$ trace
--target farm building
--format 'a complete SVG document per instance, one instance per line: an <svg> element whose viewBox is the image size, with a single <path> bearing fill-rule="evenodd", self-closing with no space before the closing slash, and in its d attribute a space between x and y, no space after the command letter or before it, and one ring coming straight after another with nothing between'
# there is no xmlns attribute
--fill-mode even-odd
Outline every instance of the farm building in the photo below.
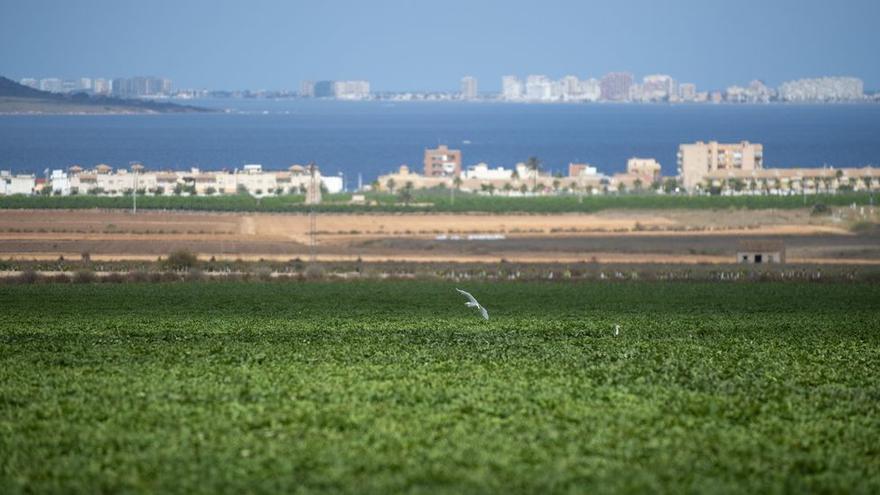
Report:
<svg viewBox="0 0 880 495"><path fill-rule="evenodd" d="M740 241L737 252L737 259L738 263L756 264L775 263L785 263L785 247L783 241L761 240L747 240Z"/></svg>

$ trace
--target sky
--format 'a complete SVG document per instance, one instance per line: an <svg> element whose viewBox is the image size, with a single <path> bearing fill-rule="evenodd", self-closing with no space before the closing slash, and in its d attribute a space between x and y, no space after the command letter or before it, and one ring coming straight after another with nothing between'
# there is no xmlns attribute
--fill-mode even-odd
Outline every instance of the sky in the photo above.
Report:
<svg viewBox="0 0 880 495"><path fill-rule="evenodd" d="M481 91L498 91L502 75L546 74L554 79L571 74L585 79L612 71L630 71L638 77L661 72L710 90L760 79L773 86L787 80L826 75L849 75L863 78L866 88L880 88L880 64L876 27L880 22L880 0L553 0L529 1L467 0L248 1L210 0L0 0L0 74L17 80L23 77L124 77L146 75L172 78L175 88L239 89L297 89L301 80L367 79L374 91L457 90L462 75L477 76Z"/></svg>

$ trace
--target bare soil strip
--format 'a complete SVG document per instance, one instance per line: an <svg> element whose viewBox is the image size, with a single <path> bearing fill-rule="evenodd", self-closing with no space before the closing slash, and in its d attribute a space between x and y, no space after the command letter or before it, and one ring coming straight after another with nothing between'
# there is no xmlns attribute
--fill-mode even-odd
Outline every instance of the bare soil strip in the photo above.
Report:
<svg viewBox="0 0 880 495"><path fill-rule="evenodd" d="M520 215L456 214L321 214L317 221L317 257L322 260L408 261L415 262L565 262L592 261L614 263L731 263L739 239L764 237L784 240L790 262L841 264L880 264L880 237L876 234L853 235L843 223L830 218L814 218L806 210L722 211L674 211L608 211L592 214ZM153 260L179 248L217 259L270 260L309 259L309 218L302 214L179 212L148 211L135 215L120 210L4 210L0 212L0 257L18 259L75 259L88 252L93 260ZM503 241L438 240L441 236L466 238L467 234L503 234Z"/></svg>

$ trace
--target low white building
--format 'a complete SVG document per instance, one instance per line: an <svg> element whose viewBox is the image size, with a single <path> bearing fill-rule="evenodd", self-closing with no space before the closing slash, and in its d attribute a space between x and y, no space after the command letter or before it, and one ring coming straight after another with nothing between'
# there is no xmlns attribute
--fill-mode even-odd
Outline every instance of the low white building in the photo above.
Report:
<svg viewBox="0 0 880 495"><path fill-rule="evenodd" d="M34 175L12 175L10 174L2 178L5 183L5 190L2 194L9 195L21 194L24 195L33 195L36 185L36 180Z"/></svg>
<svg viewBox="0 0 880 495"><path fill-rule="evenodd" d="M513 171L499 166L493 169L489 167L487 163L480 163L469 167L462 174L462 179L465 180L471 179L484 180L510 180L513 176Z"/></svg>
<svg viewBox="0 0 880 495"><path fill-rule="evenodd" d="M342 192L344 188L343 185L343 181L342 177L334 176L321 176L320 179L322 185L323 185L327 192L333 194Z"/></svg>
<svg viewBox="0 0 880 495"><path fill-rule="evenodd" d="M10 171L2 170L4 171L0 171L0 195L6 195L9 185L8 179L11 175Z"/></svg>
<svg viewBox="0 0 880 495"><path fill-rule="evenodd" d="M71 183L66 172L60 169L52 170L49 180L53 194L60 195L69 195L71 191Z"/></svg>

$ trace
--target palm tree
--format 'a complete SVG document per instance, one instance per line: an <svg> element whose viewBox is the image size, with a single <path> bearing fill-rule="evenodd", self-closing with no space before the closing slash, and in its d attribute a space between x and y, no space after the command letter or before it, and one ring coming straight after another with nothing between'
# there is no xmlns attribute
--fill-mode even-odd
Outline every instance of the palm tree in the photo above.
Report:
<svg viewBox="0 0 880 495"><path fill-rule="evenodd" d="M456 175L452 181L454 189L460 189L461 186L463 182L460 176Z"/></svg>
<svg viewBox="0 0 880 495"><path fill-rule="evenodd" d="M392 195L393 194L396 186L396 182L393 178L389 178L386 182L386 187Z"/></svg>
<svg viewBox="0 0 880 495"><path fill-rule="evenodd" d="M400 191L400 199L404 202L405 206L409 206L410 201L413 199L413 183L409 180Z"/></svg>
<svg viewBox="0 0 880 495"><path fill-rule="evenodd" d="M538 177L541 167L541 161L537 157L533 156L528 158L526 162L526 166L529 170L533 171L533 189L537 191L537 181Z"/></svg>
<svg viewBox="0 0 880 495"><path fill-rule="evenodd" d="M582 193L582 189L579 184L575 181L570 182L570 188L573 193L577 194L578 199L578 203L582 203L583 197Z"/></svg>
<svg viewBox="0 0 880 495"><path fill-rule="evenodd" d="M525 184L521 184L519 189L522 194L525 194L528 190L528 186Z"/></svg>
<svg viewBox="0 0 880 495"><path fill-rule="evenodd" d="M633 184L636 192L641 192L643 183L641 179L640 178L636 178Z"/></svg>
<svg viewBox="0 0 880 495"><path fill-rule="evenodd" d="M552 186L554 190L557 194L561 183L559 179L554 179L552 183Z"/></svg>
<svg viewBox="0 0 880 495"><path fill-rule="evenodd" d="M506 182L503 186L502 188L504 192L508 195L510 195L509 194L513 188L513 186L508 182Z"/></svg>
<svg viewBox="0 0 880 495"><path fill-rule="evenodd" d="M623 182L619 182L617 187L618 191L618 193L624 193L626 190L626 186Z"/></svg>

